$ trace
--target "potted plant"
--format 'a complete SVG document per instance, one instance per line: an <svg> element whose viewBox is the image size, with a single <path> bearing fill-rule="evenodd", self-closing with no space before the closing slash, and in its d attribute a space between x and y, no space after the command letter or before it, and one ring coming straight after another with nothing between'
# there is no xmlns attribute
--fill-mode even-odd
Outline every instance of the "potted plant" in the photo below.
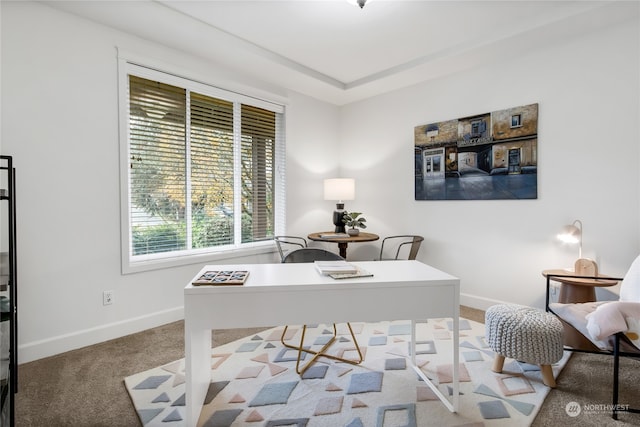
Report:
<svg viewBox="0 0 640 427"><path fill-rule="evenodd" d="M347 212L342 219L346 226L351 227L346 231L350 236L354 236L359 234L359 228L365 229L367 227L365 223L366 218L359 216L363 214L359 212Z"/></svg>

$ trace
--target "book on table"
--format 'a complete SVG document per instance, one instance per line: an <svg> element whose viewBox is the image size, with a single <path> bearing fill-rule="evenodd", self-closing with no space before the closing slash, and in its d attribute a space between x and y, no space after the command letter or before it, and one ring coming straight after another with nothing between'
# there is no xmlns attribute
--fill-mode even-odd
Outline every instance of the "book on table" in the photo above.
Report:
<svg viewBox="0 0 640 427"><path fill-rule="evenodd" d="M323 275L327 275L341 273L357 273L358 270L357 267L345 261L341 260L334 260L330 261L315 261L315 266L318 271Z"/></svg>
<svg viewBox="0 0 640 427"><path fill-rule="evenodd" d="M349 234L345 233L322 233L318 236L321 238L329 239L342 238L346 238L350 237Z"/></svg>

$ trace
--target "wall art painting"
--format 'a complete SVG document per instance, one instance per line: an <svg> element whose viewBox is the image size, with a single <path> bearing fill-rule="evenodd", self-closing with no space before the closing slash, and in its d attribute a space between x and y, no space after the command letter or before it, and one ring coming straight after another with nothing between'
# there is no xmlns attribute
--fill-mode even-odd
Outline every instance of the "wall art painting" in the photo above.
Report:
<svg viewBox="0 0 640 427"><path fill-rule="evenodd" d="M501 199L537 199L537 147L538 103L414 127L415 141L415 200L478 200Z"/></svg>

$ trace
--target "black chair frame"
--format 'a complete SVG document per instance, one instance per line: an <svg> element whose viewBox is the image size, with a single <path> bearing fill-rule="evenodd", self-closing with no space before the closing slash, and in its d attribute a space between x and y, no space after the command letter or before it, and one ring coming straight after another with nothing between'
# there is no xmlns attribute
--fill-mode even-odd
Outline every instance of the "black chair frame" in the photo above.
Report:
<svg viewBox="0 0 640 427"><path fill-rule="evenodd" d="M284 262L285 255L286 255L282 247L282 244L297 246L301 248L307 248L307 241L305 238L298 236L292 236L282 235L280 236L274 236L274 240L276 244L279 254L280 254L281 262Z"/></svg>

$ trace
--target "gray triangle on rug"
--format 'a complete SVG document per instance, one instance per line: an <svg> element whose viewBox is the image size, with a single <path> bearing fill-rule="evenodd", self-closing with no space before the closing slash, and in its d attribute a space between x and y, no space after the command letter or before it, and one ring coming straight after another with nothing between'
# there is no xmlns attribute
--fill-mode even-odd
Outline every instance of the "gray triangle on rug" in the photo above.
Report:
<svg viewBox="0 0 640 427"><path fill-rule="evenodd" d="M393 321L351 324L364 357L362 364L353 365L321 357L301 376L295 372L297 351L285 347L279 342L283 327L274 328L212 349L212 381L199 419L198 426L331 426L408 426L530 426L550 389L543 384L539 367L508 359L501 374L491 371L495 354L486 344L484 324L460 318L459 372L460 378L460 404L458 413L451 413L411 367L410 343L411 335L410 321ZM184 359L124 378L125 385L143 426L185 426L184 386ZM452 320L442 318L416 323L416 364L444 395L450 396L452 392ZM347 328L339 325L338 338L328 351L333 354L350 360L358 356ZM330 325L312 325L307 328L304 345L314 350L320 349L332 332ZM300 340L301 326L289 326L289 336L294 344ZM571 354L566 351L564 357L552 367L556 378Z"/></svg>

